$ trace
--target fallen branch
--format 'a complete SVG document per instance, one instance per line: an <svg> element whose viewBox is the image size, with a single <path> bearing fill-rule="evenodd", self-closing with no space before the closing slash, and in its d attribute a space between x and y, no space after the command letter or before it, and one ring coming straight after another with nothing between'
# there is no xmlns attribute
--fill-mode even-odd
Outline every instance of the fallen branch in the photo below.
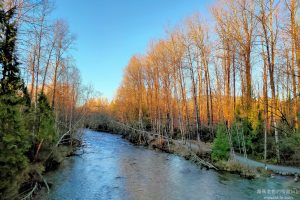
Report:
<svg viewBox="0 0 300 200"><path fill-rule="evenodd" d="M37 182L36 182L33 188L25 197L21 198L21 200L31 199L32 196L34 192L37 188L38 185Z"/></svg>
<svg viewBox="0 0 300 200"><path fill-rule="evenodd" d="M47 193L49 194L50 190L49 186L47 182L41 174L42 173L40 173L37 171L38 174L43 181L47 189Z"/></svg>

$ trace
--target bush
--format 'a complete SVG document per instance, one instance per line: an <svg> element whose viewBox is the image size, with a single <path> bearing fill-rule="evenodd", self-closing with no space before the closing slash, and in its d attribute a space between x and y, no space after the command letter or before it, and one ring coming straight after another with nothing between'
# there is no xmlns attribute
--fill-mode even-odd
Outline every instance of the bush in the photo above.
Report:
<svg viewBox="0 0 300 200"><path fill-rule="evenodd" d="M215 139L214 140L212 148L212 160L216 161L223 160L228 160L229 156L230 145L229 144L228 138L226 133L226 129L225 125L219 125L217 129L217 134Z"/></svg>
<svg viewBox="0 0 300 200"><path fill-rule="evenodd" d="M282 139L282 141L280 147L281 157L282 161L288 164L297 165L299 165L300 163L299 154L300 156L300 145L299 147L300 141L300 134L298 133L293 133L293 134Z"/></svg>

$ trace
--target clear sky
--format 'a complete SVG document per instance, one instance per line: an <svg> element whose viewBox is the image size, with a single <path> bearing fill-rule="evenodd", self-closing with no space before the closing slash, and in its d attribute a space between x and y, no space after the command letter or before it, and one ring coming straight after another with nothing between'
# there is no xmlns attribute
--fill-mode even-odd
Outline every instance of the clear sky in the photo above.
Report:
<svg viewBox="0 0 300 200"><path fill-rule="evenodd" d="M122 80L123 69L125 68L131 56L138 53L142 54L146 52L150 40L164 38L166 27L171 27L177 24L185 18L198 11L203 16L209 16L209 7L214 0L56 0L56 7L53 13L53 17L65 19L69 23L71 32L77 36L76 49L73 54L77 65L81 72L83 84L92 84L96 90L100 92L111 101Z"/></svg>

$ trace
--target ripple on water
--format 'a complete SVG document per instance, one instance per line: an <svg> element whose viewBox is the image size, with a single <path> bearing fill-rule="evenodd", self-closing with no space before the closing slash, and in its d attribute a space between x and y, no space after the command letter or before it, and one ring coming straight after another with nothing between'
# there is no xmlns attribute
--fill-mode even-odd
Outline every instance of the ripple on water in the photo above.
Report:
<svg viewBox="0 0 300 200"><path fill-rule="evenodd" d="M52 173L47 175L47 177L53 185L49 199L102 199L106 200L111 199L133 200L148 199L187 199L191 200L196 199L211 199L215 200L220 199L230 200L239 199L263 199L264 196L256 192L261 189L289 189L295 187L300 188L299 183L295 184L291 178L282 177L266 178L251 180L242 179L238 176L225 173L217 173L211 170L202 170L190 162L180 157L173 155L150 150L140 147L135 146L122 139L120 136L86 130L84 134L84 154L80 157L77 156L66 159L60 169Z"/></svg>

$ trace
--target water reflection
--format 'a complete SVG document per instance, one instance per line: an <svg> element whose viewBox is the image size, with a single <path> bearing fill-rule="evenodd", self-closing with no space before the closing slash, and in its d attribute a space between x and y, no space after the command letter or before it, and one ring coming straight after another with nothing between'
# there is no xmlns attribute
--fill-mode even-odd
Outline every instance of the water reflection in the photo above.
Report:
<svg viewBox="0 0 300 200"><path fill-rule="evenodd" d="M66 160L58 171L49 174L47 178L53 185L49 199L111 199L137 200L146 199L209 199L231 199L264 199L265 196L273 196L268 194L263 195L258 192L262 189L283 189L300 188L300 183L294 183L293 178L279 177L250 180L242 179L238 176L225 173L217 173L211 170L200 169L196 166L180 157L143 148L134 146L122 139L118 136L86 130L84 137L85 146L83 150L85 153L80 157L72 157ZM296 195L286 195L283 197L293 197L297 199Z"/></svg>

